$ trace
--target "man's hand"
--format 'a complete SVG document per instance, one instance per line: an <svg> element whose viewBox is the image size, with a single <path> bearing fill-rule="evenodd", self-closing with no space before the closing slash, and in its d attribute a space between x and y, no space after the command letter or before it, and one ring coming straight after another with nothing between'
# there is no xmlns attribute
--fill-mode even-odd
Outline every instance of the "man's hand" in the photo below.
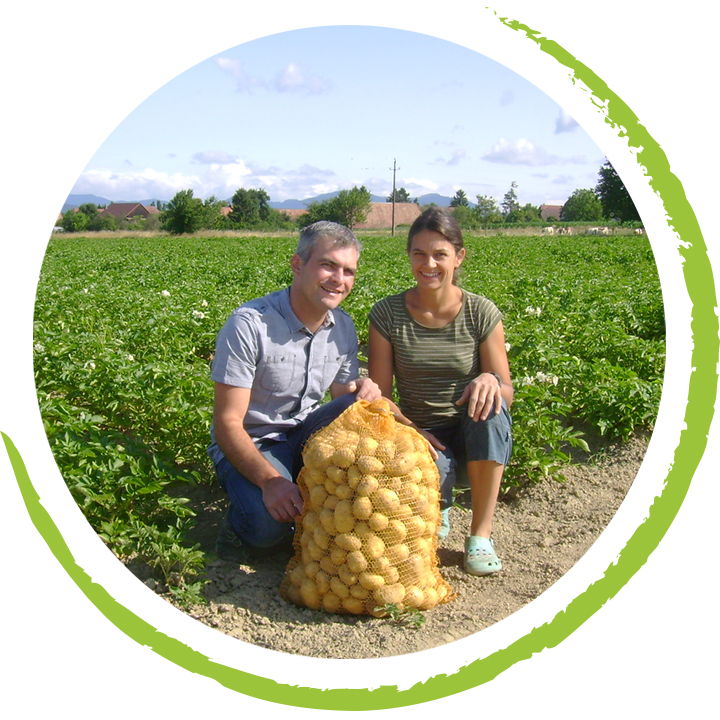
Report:
<svg viewBox="0 0 720 720"><path fill-rule="evenodd" d="M374 381L368 377L362 377L350 382L347 386L350 392L356 393L356 398L359 400L365 400L370 402L382 396L380 389Z"/></svg>
<svg viewBox="0 0 720 720"><path fill-rule="evenodd" d="M482 373L467 385L461 397L455 404L462 405L468 402L468 414L474 421L485 420L493 409L495 414L500 414L502 407L502 396L499 383L495 377L489 373Z"/></svg>
<svg viewBox="0 0 720 720"><path fill-rule="evenodd" d="M303 502L298 486L294 483L282 476L275 476L265 481L262 485L262 499L270 515L278 522L292 522L302 514Z"/></svg>

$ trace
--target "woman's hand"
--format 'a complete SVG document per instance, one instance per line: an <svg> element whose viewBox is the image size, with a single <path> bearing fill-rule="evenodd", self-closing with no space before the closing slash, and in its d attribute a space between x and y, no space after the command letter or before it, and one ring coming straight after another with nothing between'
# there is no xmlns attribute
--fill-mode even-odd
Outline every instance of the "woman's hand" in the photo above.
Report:
<svg viewBox="0 0 720 720"><path fill-rule="evenodd" d="M468 415L475 421L487 419L491 412L499 414L502 408L502 396L499 383L495 376L489 373L482 373L467 385L461 397L455 404L462 405L468 402Z"/></svg>

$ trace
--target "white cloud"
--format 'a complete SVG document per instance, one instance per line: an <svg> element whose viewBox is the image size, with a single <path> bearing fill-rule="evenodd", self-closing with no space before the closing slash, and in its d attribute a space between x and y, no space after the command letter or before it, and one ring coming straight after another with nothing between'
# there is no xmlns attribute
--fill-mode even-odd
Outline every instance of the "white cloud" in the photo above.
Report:
<svg viewBox="0 0 720 720"><path fill-rule="evenodd" d="M291 62L276 76L273 85L278 92L285 92L296 93L301 92L307 94L321 94L328 91L332 87L332 83L310 72L309 69Z"/></svg>
<svg viewBox="0 0 720 720"><path fill-rule="evenodd" d="M574 131L579 126L576 120L562 109L560 109L560 113L556 121L555 130L555 134Z"/></svg>
<svg viewBox="0 0 720 720"><path fill-rule="evenodd" d="M516 141L511 141L501 138L491 149L483 155L482 159L491 162L514 165L525 165L534 167L561 164L584 164L588 161L584 156L576 156L565 158L549 153L541 147L536 146L529 140L522 138Z"/></svg>
<svg viewBox="0 0 720 720"><path fill-rule="evenodd" d="M569 175L560 175L556 177L551 181L553 184L564 185L568 185L574 183L575 181L574 177Z"/></svg>
<svg viewBox="0 0 720 720"><path fill-rule="evenodd" d="M214 60L220 68L232 76L236 81L236 87L238 92L250 92L255 89L260 88L264 88L268 85L263 79L246 73L239 60L235 60L223 57L219 57Z"/></svg>
<svg viewBox="0 0 720 720"><path fill-rule="evenodd" d="M210 165L207 170L200 175L191 175L179 173L170 174L150 168L137 172L113 172L106 170L91 170L80 174L71 193L76 194L92 193L115 201L136 201L152 198L168 200L181 190L192 189L195 196L205 198L212 194L223 199L233 194L238 187L247 186L251 172L241 160L233 163Z"/></svg>
<svg viewBox="0 0 720 720"><path fill-rule="evenodd" d="M512 142L501 138L493 147L493 148L482 156L484 160L491 162L516 165L541 166L555 164L561 161L557 156L551 155L528 140L522 139Z"/></svg>
<svg viewBox="0 0 720 720"><path fill-rule="evenodd" d="M226 152L222 151L204 151L204 152L193 153L192 160L194 163L205 164L224 164L236 162L237 159Z"/></svg>
<svg viewBox="0 0 720 720"><path fill-rule="evenodd" d="M438 191L439 185L429 180L425 179L406 178L402 184L413 197L422 195L423 194ZM398 187L401 185L396 183Z"/></svg>

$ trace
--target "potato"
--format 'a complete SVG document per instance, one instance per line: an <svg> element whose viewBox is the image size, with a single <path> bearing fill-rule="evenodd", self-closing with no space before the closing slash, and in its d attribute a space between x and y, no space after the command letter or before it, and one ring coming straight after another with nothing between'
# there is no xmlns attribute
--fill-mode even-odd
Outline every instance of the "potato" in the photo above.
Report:
<svg viewBox="0 0 720 720"><path fill-rule="evenodd" d="M358 580L361 586L370 591L373 591L385 584L385 580L382 575L365 572L361 572L358 576Z"/></svg>
<svg viewBox="0 0 720 720"><path fill-rule="evenodd" d="M424 520L419 516L411 516L405 521L405 525L407 532L407 538L412 539L421 537L424 533L426 524Z"/></svg>
<svg viewBox="0 0 720 720"><path fill-rule="evenodd" d="M299 567L304 567L304 572L306 576L310 578L314 578L320 569L320 564L316 561L312 561L304 565L298 566Z"/></svg>
<svg viewBox="0 0 720 720"><path fill-rule="evenodd" d="M321 526L318 525L315 529L313 535L314 542L318 545L317 546L327 551L329 548L330 541L330 537Z"/></svg>
<svg viewBox="0 0 720 720"><path fill-rule="evenodd" d="M396 565L403 562L408 559L410 552L408 546L405 544L397 544L387 548L385 552L385 556L391 564Z"/></svg>
<svg viewBox="0 0 720 720"><path fill-rule="evenodd" d="M327 593L330 587L330 576L323 570L319 570L316 574L314 578L315 584L317 589L320 594L324 594Z"/></svg>
<svg viewBox="0 0 720 720"><path fill-rule="evenodd" d="M335 508L334 515L334 520L336 528L339 533L350 533L355 525L355 519L352 513L352 508L348 500L339 500Z"/></svg>
<svg viewBox="0 0 720 720"><path fill-rule="evenodd" d="M352 573L357 574L362 572L368 568L368 562L364 555L358 549L347 554L346 562L347 566Z"/></svg>
<svg viewBox="0 0 720 720"><path fill-rule="evenodd" d="M322 570L326 572L329 575L336 575L338 571L338 566L334 564L329 556L326 555L320 559L319 564Z"/></svg>
<svg viewBox="0 0 720 720"><path fill-rule="evenodd" d="M378 441L371 437L363 437L359 442L357 448L357 456L375 456L379 444Z"/></svg>
<svg viewBox="0 0 720 720"><path fill-rule="evenodd" d="M335 450L332 456L332 462L339 467L345 469L349 468L355 461L355 452L353 448L348 446L341 446Z"/></svg>
<svg viewBox="0 0 720 720"><path fill-rule="evenodd" d="M321 599L316 586L313 580L306 578L302 583L299 590L303 603L309 608L319 610L321 606Z"/></svg>
<svg viewBox="0 0 720 720"><path fill-rule="evenodd" d="M339 577L331 577L330 582L330 587L331 591L341 598L345 598L349 596L349 589L347 585L341 581Z"/></svg>
<svg viewBox="0 0 720 720"><path fill-rule="evenodd" d="M358 615L363 613L364 609L364 603L360 600L351 596L343 599L342 604L343 608L349 612Z"/></svg>
<svg viewBox="0 0 720 720"><path fill-rule="evenodd" d="M396 583L400 578L398 569L391 564L387 557L383 555L372 561L370 566L373 573L382 575L385 580L386 584Z"/></svg>
<svg viewBox="0 0 720 720"><path fill-rule="evenodd" d="M422 602L419 606L419 609L424 610L430 609L434 607L438 604L439 599L437 591L433 587L429 587L425 589L424 596L425 596Z"/></svg>
<svg viewBox="0 0 720 720"><path fill-rule="evenodd" d="M363 521L357 521L354 528L354 534L360 538L364 541L368 537L375 536L375 532L371 529L367 523Z"/></svg>
<svg viewBox="0 0 720 720"><path fill-rule="evenodd" d="M294 585L299 588L303 581L307 576L307 566L303 566L302 564L298 564L289 574L290 582Z"/></svg>
<svg viewBox="0 0 720 720"><path fill-rule="evenodd" d="M325 556L325 551L315 543L313 539L310 539L307 544L307 548L313 560L319 561Z"/></svg>
<svg viewBox="0 0 720 720"><path fill-rule="evenodd" d="M387 529L383 535L390 544L396 544L402 542L405 538L407 534L406 528L403 522L397 519L393 519L389 521Z"/></svg>
<svg viewBox="0 0 720 720"><path fill-rule="evenodd" d="M385 550L385 544L381 538L376 535L370 535L363 540L364 550L365 554L370 558L377 558L384 554Z"/></svg>
<svg viewBox="0 0 720 720"><path fill-rule="evenodd" d="M384 439L379 441L375 455L382 459L383 463L386 464L394 458L396 454L396 447L393 439Z"/></svg>
<svg viewBox="0 0 720 720"><path fill-rule="evenodd" d="M410 469L416 465L417 461L417 453L406 453L404 454L399 454L394 458L385 464L385 473L388 475L398 476L405 475Z"/></svg>
<svg viewBox="0 0 720 720"><path fill-rule="evenodd" d="M384 466L381 460L374 456L363 455L358 457L356 463L363 475L376 475L379 473L383 472Z"/></svg>
<svg viewBox="0 0 720 720"><path fill-rule="evenodd" d="M322 602L323 608L328 612L333 613L337 613L340 609L342 605L342 599L332 592L329 592L323 595Z"/></svg>
<svg viewBox="0 0 720 720"><path fill-rule="evenodd" d="M419 608L422 604L424 602L425 596L422 590L416 586L412 585L406 588L406 592L403 601L408 607L415 608Z"/></svg>
<svg viewBox="0 0 720 720"><path fill-rule="evenodd" d="M416 553L411 553L405 562L402 563L399 567L401 577L409 584L418 584L426 572L425 564L422 557Z"/></svg>
<svg viewBox="0 0 720 720"><path fill-rule="evenodd" d="M419 486L408 477L410 476L403 476L404 482L401 483L399 494L401 502L411 505L417 502L420 494Z"/></svg>
<svg viewBox="0 0 720 720"><path fill-rule="evenodd" d="M395 439L395 446L397 454L408 454L416 452L413 440L413 433L407 430L399 429Z"/></svg>
<svg viewBox="0 0 720 720"><path fill-rule="evenodd" d="M358 496L370 496L378 490L380 484L377 478L371 475L364 475L356 488L356 492Z"/></svg>
<svg viewBox="0 0 720 720"><path fill-rule="evenodd" d="M384 514L392 516L397 510L400 505L400 501L397 493L387 488L379 488L371 497L373 505L376 510Z"/></svg>
<svg viewBox="0 0 720 720"><path fill-rule="evenodd" d="M336 495L332 494L333 495L328 495L323 504L323 508L329 509L334 511L336 506L339 501L339 499Z"/></svg>
<svg viewBox="0 0 720 720"><path fill-rule="evenodd" d="M319 485L312 489L309 493L310 502L313 507L318 508L322 507L324 502L328 495L324 485Z"/></svg>
<svg viewBox="0 0 720 720"><path fill-rule="evenodd" d="M329 557L332 562L338 567L342 565L346 562L347 555L347 551L340 548L333 544L330 551Z"/></svg>
<svg viewBox="0 0 720 720"><path fill-rule="evenodd" d="M366 599L370 595L370 591L359 584L356 584L350 587L350 595L355 598L362 600Z"/></svg>
<svg viewBox="0 0 720 720"><path fill-rule="evenodd" d="M338 569L338 576L341 581L349 588L355 584L356 584L358 580L357 575L352 572L346 564L341 564Z"/></svg>
<svg viewBox="0 0 720 720"><path fill-rule="evenodd" d="M319 517L316 512L310 511L303 517L302 521L302 525L305 530L312 532L318 526L319 522Z"/></svg>
<svg viewBox="0 0 720 720"><path fill-rule="evenodd" d="M335 542L337 546L349 552L360 550L362 547L362 542L360 538L346 533L342 533L335 536Z"/></svg>
<svg viewBox="0 0 720 720"><path fill-rule="evenodd" d="M400 504L395 512L395 517L400 520L407 520L413 516L413 512L411 508L408 504Z"/></svg>
<svg viewBox="0 0 720 720"><path fill-rule="evenodd" d="M287 599L294 604L299 606L304 604L301 593L299 588L292 584L290 584L286 589Z"/></svg>
<svg viewBox="0 0 720 720"><path fill-rule="evenodd" d="M337 484L327 477L324 486L326 492L330 495L334 495Z"/></svg>
<svg viewBox="0 0 720 720"><path fill-rule="evenodd" d="M358 485L362 480L363 476L357 465L352 465L347 471L347 483L354 491Z"/></svg>
<svg viewBox="0 0 720 720"><path fill-rule="evenodd" d="M370 518L373 513L373 505L371 499L368 497L358 497L353 501L352 512L355 517L361 520L366 520Z"/></svg>
<svg viewBox="0 0 720 720"><path fill-rule="evenodd" d="M337 534L337 529L334 520L334 511L328 508L323 508L318 515L321 526L327 533L333 536Z"/></svg>
<svg viewBox="0 0 720 720"><path fill-rule="evenodd" d="M373 512L367 521L369 526L372 530L376 532L385 530L389 524L389 520L387 516L381 513L377 512Z"/></svg>
<svg viewBox="0 0 720 720"><path fill-rule="evenodd" d="M353 491L347 483L343 483L336 486L334 494L341 500L345 500L349 499L354 495Z"/></svg>
<svg viewBox="0 0 720 720"><path fill-rule="evenodd" d="M326 477L336 484L340 484L345 482L347 476L345 471L339 467L335 465L330 465L325 472Z"/></svg>
<svg viewBox="0 0 720 720"><path fill-rule="evenodd" d="M390 603L398 604L398 603L402 602L405 595L405 587L399 583L395 583L393 584L385 585L375 589L373 592L373 598L377 601L378 605L384 605Z"/></svg>

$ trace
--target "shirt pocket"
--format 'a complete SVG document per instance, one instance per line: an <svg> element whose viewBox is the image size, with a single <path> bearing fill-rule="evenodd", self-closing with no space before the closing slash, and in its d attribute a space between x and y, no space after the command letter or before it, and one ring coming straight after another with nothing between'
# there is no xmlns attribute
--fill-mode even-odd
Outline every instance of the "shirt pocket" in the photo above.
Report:
<svg viewBox="0 0 720 720"><path fill-rule="evenodd" d="M266 356L261 366L258 377L258 382L262 388L268 391L276 393L281 393L287 390L290 386L295 376L296 366L295 358L293 356L279 355L273 356Z"/></svg>
<svg viewBox="0 0 720 720"><path fill-rule="evenodd" d="M328 386L334 381L342 364L346 360L344 355L331 354L324 358L323 375L323 383Z"/></svg>

